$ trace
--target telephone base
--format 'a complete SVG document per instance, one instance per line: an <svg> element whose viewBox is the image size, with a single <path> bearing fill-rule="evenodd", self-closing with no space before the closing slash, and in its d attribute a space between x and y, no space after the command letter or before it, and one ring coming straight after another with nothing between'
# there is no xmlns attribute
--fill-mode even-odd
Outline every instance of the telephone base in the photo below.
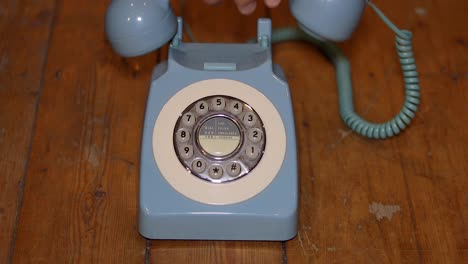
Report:
<svg viewBox="0 0 468 264"><path fill-rule="evenodd" d="M285 241L293 238L296 234L296 223L297 221L295 209L290 208L291 212L284 212L278 211L274 203L270 201L260 201L232 206L228 206L223 210L210 211L209 206L190 201L181 196L179 201L160 200L165 204L160 204L153 207L153 212L140 212L139 232L145 237L151 239L201 240L238 240Z"/></svg>
<svg viewBox="0 0 468 264"><path fill-rule="evenodd" d="M293 238L297 231L298 184L294 117L289 88L280 67L273 64L271 58L271 47L265 41L261 44L205 44L183 43L176 41L170 46L168 61L157 66L154 70L147 105L143 133L140 174L139 231L144 237L151 239L222 240L249 240L284 241ZM208 96L218 96L237 99L251 105L263 122L266 140L264 152L258 164L244 176L234 180L222 183L210 182L199 178L181 163L174 147L174 129L185 108L195 102L202 100ZM259 23L259 38L268 39L271 33L271 25L269 20L261 19ZM228 167L220 161L215 161L227 171Z"/></svg>

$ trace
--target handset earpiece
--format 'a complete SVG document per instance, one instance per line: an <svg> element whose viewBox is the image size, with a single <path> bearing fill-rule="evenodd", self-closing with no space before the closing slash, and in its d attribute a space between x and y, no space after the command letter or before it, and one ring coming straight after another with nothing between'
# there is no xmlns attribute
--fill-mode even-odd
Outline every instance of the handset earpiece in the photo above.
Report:
<svg viewBox="0 0 468 264"><path fill-rule="evenodd" d="M298 22L299 26L307 33L315 37L323 40L340 41L348 39L358 24L366 4L366 0L290 0L290 10Z"/></svg>
<svg viewBox="0 0 468 264"><path fill-rule="evenodd" d="M177 23L176 19L170 7L169 0L113 0L107 8L105 25L107 37L115 51L119 54L125 57L132 57L142 55L150 52L159 48L169 41L176 34Z"/></svg>
<svg viewBox="0 0 468 264"><path fill-rule="evenodd" d="M390 138L399 134L409 126L417 111L420 101L420 90L418 73L413 51L412 34L409 30L402 30L392 23L388 17L369 0L290 0L290 9L303 30L296 28L289 28L277 30L272 34L273 43L290 40L299 40L308 41L318 46L334 64L336 69L336 77L338 89L339 109L341 117L350 129L363 136L374 139L381 139ZM354 107L350 63L339 47L330 41L342 41L350 37L358 23L366 5L368 5L396 35L395 43L405 85L405 100L399 113L386 122L376 123L368 121L355 112Z"/></svg>

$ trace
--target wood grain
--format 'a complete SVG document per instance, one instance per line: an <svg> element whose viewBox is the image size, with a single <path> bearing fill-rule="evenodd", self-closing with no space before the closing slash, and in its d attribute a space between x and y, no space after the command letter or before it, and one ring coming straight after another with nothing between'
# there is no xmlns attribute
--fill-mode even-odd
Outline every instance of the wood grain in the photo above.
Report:
<svg viewBox="0 0 468 264"><path fill-rule="evenodd" d="M213 241L150 241L150 263L267 263L281 263L283 258L282 246L280 242L251 242L235 241L231 242ZM240 15L232 2L228 1L221 5L215 6L205 6L199 1L186 1L185 8L186 12L183 14L184 20L191 28L195 37L198 42L244 42L251 38L256 36L256 18L262 16L266 16L266 11L262 5L252 16L244 17Z"/></svg>
<svg viewBox="0 0 468 264"><path fill-rule="evenodd" d="M13 261L17 263L48 263L52 261L56 263L143 263L145 256L145 240L138 234L136 220L139 146L148 83L154 62L149 63L149 57L136 62L124 60L114 53L105 40L104 29L104 15L107 3L92 1L63 1L58 4L48 60L44 75L44 85L27 175L23 206L21 212ZM151 61L156 60L153 53Z"/></svg>
<svg viewBox="0 0 468 264"><path fill-rule="evenodd" d="M26 169L37 106L40 95L42 74L47 55L50 29L54 12L54 1L3 1L0 5L0 176L0 263L6 263L10 258L14 243L17 218L21 205Z"/></svg>
<svg viewBox="0 0 468 264"><path fill-rule="evenodd" d="M468 47L465 43L468 39L466 27L462 26L467 14L461 10L457 1L445 1L427 3L427 14L417 22L421 45L420 54L433 54L433 56L422 56L421 79L426 88L425 98L426 102L420 116L422 121L416 130L402 139L399 149L402 160L402 166L405 172L411 201L414 207L416 235L419 242L422 263L467 263L468 233L467 227L468 219L468 197L466 193L468 186L468 152L466 148L468 144L468 81L468 64L467 55Z"/></svg>

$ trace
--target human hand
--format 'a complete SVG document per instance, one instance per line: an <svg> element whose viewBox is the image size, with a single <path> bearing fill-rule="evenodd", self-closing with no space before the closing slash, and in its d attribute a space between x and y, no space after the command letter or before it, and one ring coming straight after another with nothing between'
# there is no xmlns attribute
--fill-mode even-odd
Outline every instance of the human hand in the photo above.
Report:
<svg viewBox="0 0 468 264"><path fill-rule="evenodd" d="M256 8L257 2L256 0L234 0L240 12L245 15L251 14ZM264 0L265 4L270 8L274 8L280 4L281 0ZM224 0L204 0L206 3L211 4L216 4L221 2Z"/></svg>

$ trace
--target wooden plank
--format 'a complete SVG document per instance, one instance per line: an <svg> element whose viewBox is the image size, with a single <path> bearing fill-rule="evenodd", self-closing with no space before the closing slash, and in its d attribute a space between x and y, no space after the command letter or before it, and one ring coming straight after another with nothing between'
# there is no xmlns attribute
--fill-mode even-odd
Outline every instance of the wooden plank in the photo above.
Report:
<svg viewBox="0 0 468 264"><path fill-rule="evenodd" d="M422 44L419 51L422 63L422 81L426 91L424 99L426 103L421 114L422 125L406 137L400 146L400 152L414 209L417 237L420 244L422 261L430 263L467 263L468 233L466 226L468 222L468 199L466 192L468 185L468 152L466 148L468 144L468 74L467 44L468 34L462 25L466 19L466 14L463 9L467 4L453 1L416 3L427 11L418 19L419 43Z"/></svg>
<svg viewBox="0 0 468 264"><path fill-rule="evenodd" d="M41 78L47 54L49 37L54 10L54 1L2 1L0 7L0 154L0 263L7 263L10 259L15 239L15 231L17 218L23 193L24 179L26 169L38 100L41 90Z"/></svg>
<svg viewBox="0 0 468 264"><path fill-rule="evenodd" d="M467 201L464 191L468 188L466 158L467 132L466 76L467 66L465 41L467 36L463 27L463 8L455 1L394 1L386 3L380 0L377 4L399 25L405 25L415 32L416 55L419 65L423 90L421 111L409 130L399 137L386 141L367 140L349 132L338 117L334 71L326 60L305 44L296 43L282 44L275 49L276 60L284 66L291 85L296 111L296 121L299 145L301 188L301 213L298 237L287 243L287 258L292 263L344 263L391 263L396 262L461 263L466 262L467 232L465 228ZM357 111L373 121L383 120L397 112L403 99L399 69L393 50L393 34L367 9L360 27L352 40L342 45L354 69L355 102ZM379 219L368 210L374 202L397 207L379 207L388 210L395 209L392 219ZM273 11L272 16L277 26L292 24L293 18L283 18L287 11L285 2L280 9ZM450 38L450 45L444 42Z"/></svg>
<svg viewBox="0 0 468 264"><path fill-rule="evenodd" d="M151 263L171 264L172 263L262 263L266 264L273 263L282 263L281 242L253 242L231 241L151 241L151 248L150 257Z"/></svg>
<svg viewBox="0 0 468 264"><path fill-rule="evenodd" d="M281 263L283 260L282 246L280 242L253 242L233 241L229 242L217 241L150 241L150 263L269 263ZM256 18L267 15L265 9L261 5L253 15L245 17L239 14L235 6L231 1L227 1L223 4L218 6L207 6L202 4L201 1L186 1L184 19L190 26L197 41L202 42L244 42L251 38L256 36Z"/></svg>
<svg viewBox="0 0 468 264"><path fill-rule="evenodd" d="M57 263L143 263L145 256L146 241L137 233L137 192L140 137L149 79L157 54L134 60L124 60L112 51L104 36L104 15L108 1L61 1L58 7L46 70L43 90L27 175L23 207L21 213L13 262L48 263L52 260Z"/></svg>

